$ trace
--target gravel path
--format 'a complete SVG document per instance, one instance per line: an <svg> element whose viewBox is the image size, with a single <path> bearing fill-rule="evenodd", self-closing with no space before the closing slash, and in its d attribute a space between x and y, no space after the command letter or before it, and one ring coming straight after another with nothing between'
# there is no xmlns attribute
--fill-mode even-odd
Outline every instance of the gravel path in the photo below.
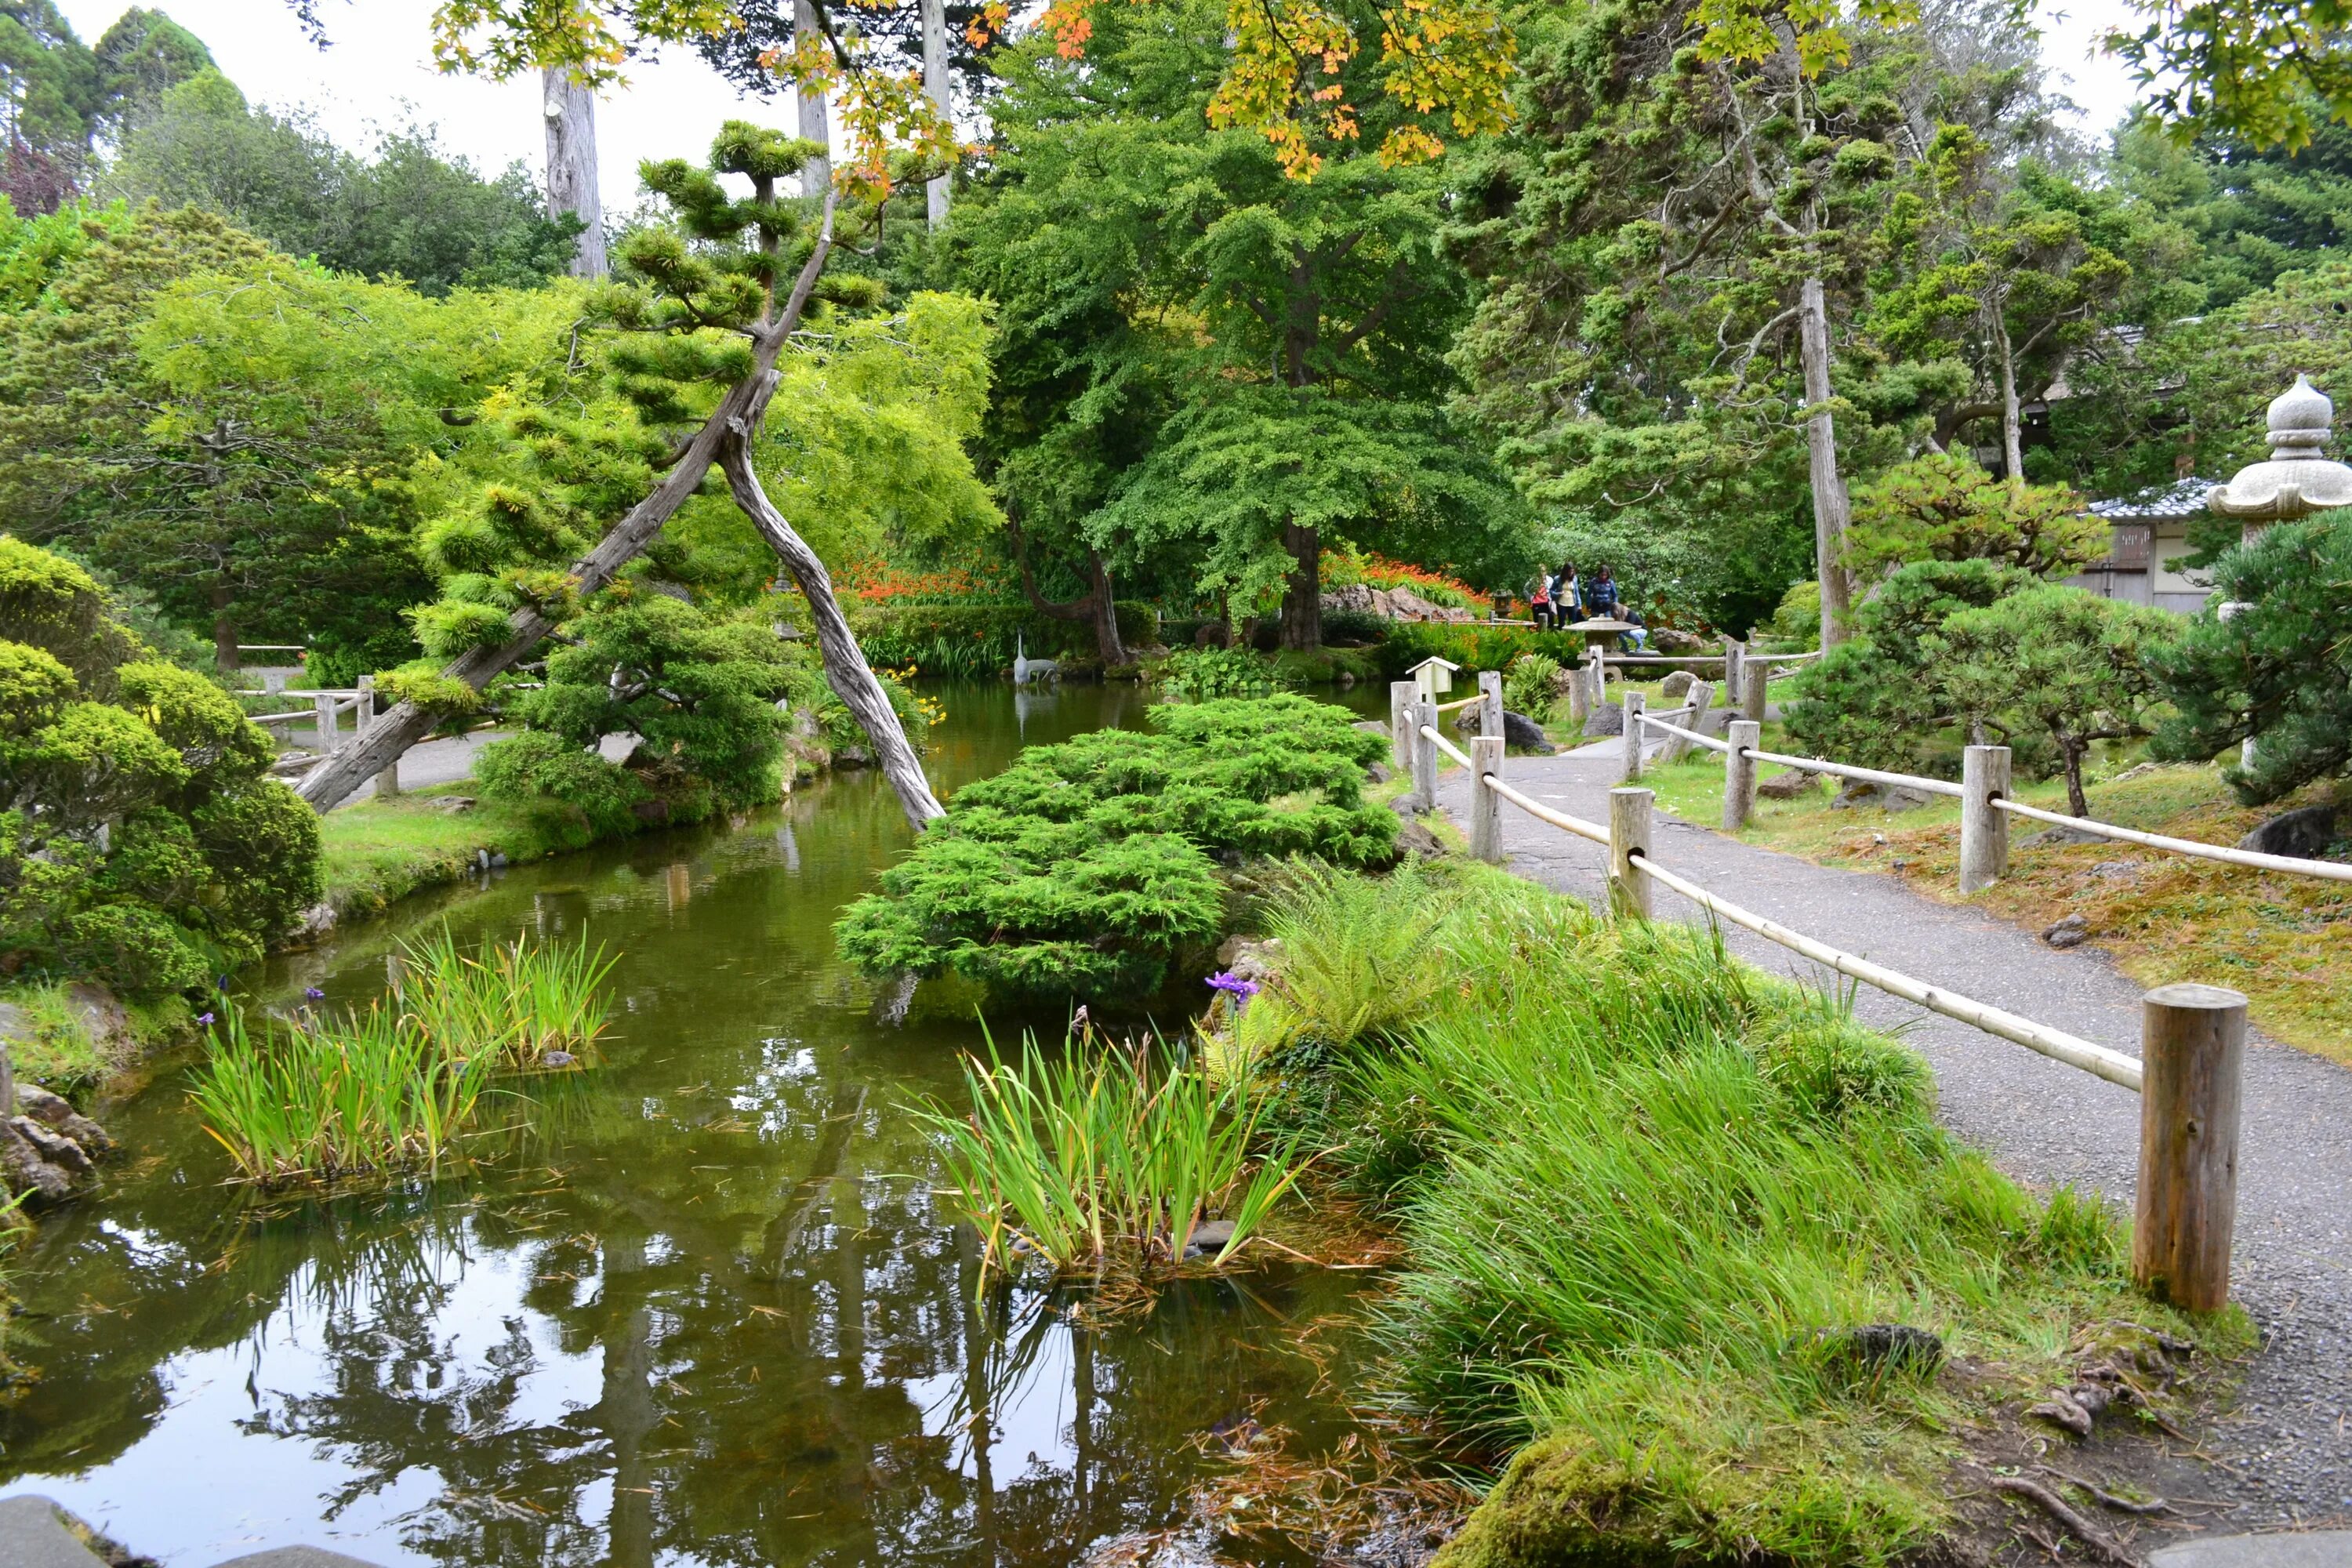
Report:
<svg viewBox="0 0 2352 1568"><path fill-rule="evenodd" d="M2248 1053L2232 1291L2266 1335L2236 1406L2210 1436L2206 1449L2243 1479L2223 1486L2243 1501L2222 1528L2352 1522L2352 1071L2256 1036ZM1928 901L1888 877L1834 869L1744 844L1662 813L1653 832L1659 863L1799 931L1928 981L2137 1056L2140 989L2094 948L2054 951L2026 931L1968 908ZM1864 987L1857 1010L1879 1026L1900 1026L1937 1073L1944 1121L2015 1176L2040 1187L2072 1181L2128 1204L2135 1182L2139 1105L2132 1092ZM1605 852L1504 805L1501 820L1513 871L1597 903L1604 898ZM1552 758L1511 757L1506 776L1538 801L1605 823L1607 791L1619 782L1620 742L1608 741ZM1822 984L1834 975L1742 930L1726 927L1729 947L1762 968ZM1440 780L1439 803L1457 822L1467 822L1467 775L1456 768ZM1696 908L1661 888L1659 914L1690 920Z"/></svg>

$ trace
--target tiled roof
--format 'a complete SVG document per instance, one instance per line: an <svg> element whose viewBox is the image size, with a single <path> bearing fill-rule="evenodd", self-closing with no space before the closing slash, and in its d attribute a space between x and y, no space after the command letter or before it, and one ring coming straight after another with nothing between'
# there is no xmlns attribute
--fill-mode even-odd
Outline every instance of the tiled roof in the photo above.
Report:
<svg viewBox="0 0 2352 1568"><path fill-rule="evenodd" d="M2093 502L2088 509L2093 514L2113 521L2170 521L2202 515L2207 511L2207 496L2218 481L2192 477L2167 486L2150 487L2130 495Z"/></svg>

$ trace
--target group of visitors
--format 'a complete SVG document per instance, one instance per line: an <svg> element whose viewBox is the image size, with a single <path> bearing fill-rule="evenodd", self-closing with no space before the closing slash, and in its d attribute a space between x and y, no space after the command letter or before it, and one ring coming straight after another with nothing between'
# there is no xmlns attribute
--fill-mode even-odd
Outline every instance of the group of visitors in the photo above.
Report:
<svg viewBox="0 0 2352 1568"><path fill-rule="evenodd" d="M1599 566L1590 580L1581 579L1572 563L1563 563L1556 572L1538 573L1528 584L1528 595L1536 629L1561 630L1583 619L1623 618L1633 622L1640 636L1641 617L1623 599L1610 566Z"/></svg>

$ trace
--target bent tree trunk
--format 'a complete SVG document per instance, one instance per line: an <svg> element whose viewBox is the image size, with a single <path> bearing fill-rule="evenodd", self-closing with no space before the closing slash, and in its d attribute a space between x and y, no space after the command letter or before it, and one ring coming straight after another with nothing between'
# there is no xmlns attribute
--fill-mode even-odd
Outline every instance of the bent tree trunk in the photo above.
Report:
<svg viewBox="0 0 2352 1568"><path fill-rule="evenodd" d="M919 829L945 812L929 786L917 755L880 684L868 667L838 605L822 561L766 497L752 465L746 437L737 433L722 446L719 461L735 500L794 577L808 601L829 685L857 720L876 749L877 763L899 798L909 822ZM771 370L766 376L772 390L775 374ZM764 406L765 392L757 401Z"/></svg>
<svg viewBox="0 0 2352 1568"><path fill-rule="evenodd" d="M578 599L585 599L607 586L618 571L648 547L672 515L695 493L730 434L750 431L772 390L773 364L797 324L834 245L835 198L827 196L817 242L801 270L781 317L755 335L753 372L727 392L661 482L574 565L572 574ZM296 793L323 816L429 734L442 715L405 700L380 717L365 734L331 754L302 778ZM532 606L512 612L507 642L469 650L447 663L439 673L480 691L497 676L526 658L555 627L555 622Z"/></svg>
<svg viewBox="0 0 2352 1568"><path fill-rule="evenodd" d="M1825 289L1819 276L1807 276L1801 283L1800 303L1800 346L1804 391L1810 412L1807 424L1810 481L1816 528L1817 564L1821 586L1822 647L1826 649L1842 640L1849 603L1849 584L1841 561L1852 509L1838 463L1832 413L1831 352Z"/></svg>
<svg viewBox="0 0 2352 1568"><path fill-rule="evenodd" d="M1020 523L1008 512L1007 522L1026 598L1039 613L1061 620L1091 622L1095 634L1098 656L1108 668L1130 662L1118 626L1114 584L1108 567L1098 551L1087 545L1089 593L1078 599L1060 604L1045 599L1037 588L1026 548L1026 541Z"/></svg>
<svg viewBox="0 0 2352 1568"><path fill-rule="evenodd" d="M1292 521L1284 526L1284 545L1295 561L1286 581L1281 614L1280 644L1286 649L1312 649L1320 644L1319 530Z"/></svg>

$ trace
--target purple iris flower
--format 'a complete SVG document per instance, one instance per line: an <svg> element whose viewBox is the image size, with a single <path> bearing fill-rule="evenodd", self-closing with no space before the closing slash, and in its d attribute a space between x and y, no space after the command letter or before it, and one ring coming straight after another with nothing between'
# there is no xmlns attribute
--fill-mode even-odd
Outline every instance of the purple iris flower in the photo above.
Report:
<svg viewBox="0 0 2352 1568"><path fill-rule="evenodd" d="M321 989L314 987L306 987L304 993L306 999L313 1001L323 999L325 993Z"/></svg>
<svg viewBox="0 0 2352 1568"><path fill-rule="evenodd" d="M203 1026L212 1026L215 1021L215 1016L211 1012L207 1011L197 1016L195 1022Z"/></svg>
<svg viewBox="0 0 2352 1568"><path fill-rule="evenodd" d="M1246 1003L1258 993L1260 988L1257 983L1238 976L1228 971L1216 973L1207 978L1206 983L1210 987L1231 995L1237 1013L1246 1007Z"/></svg>

